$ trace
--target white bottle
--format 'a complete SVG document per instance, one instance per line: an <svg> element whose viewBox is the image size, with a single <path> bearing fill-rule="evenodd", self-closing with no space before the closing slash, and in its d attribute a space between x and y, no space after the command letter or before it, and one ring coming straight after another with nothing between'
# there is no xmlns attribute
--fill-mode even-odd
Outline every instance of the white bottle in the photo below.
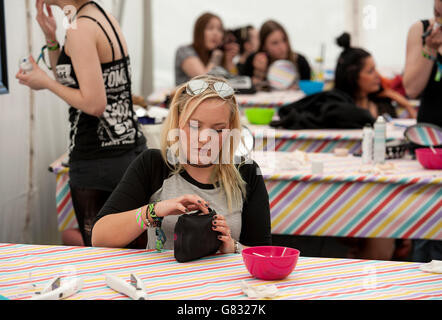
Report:
<svg viewBox="0 0 442 320"><path fill-rule="evenodd" d="M377 164L381 164L385 162L386 156L386 122L383 116L379 116L376 121L374 125L374 152L373 150L374 158L374 163Z"/></svg>
<svg viewBox="0 0 442 320"><path fill-rule="evenodd" d="M363 131L362 148L362 163L365 164L371 164L373 160L373 144L374 134L372 126L368 124L364 127Z"/></svg>
<svg viewBox="0 0 442 320"><path fill-rule="evenodd" d="M33 69L32 63L30 62L29 57L24 57L19 60L19 68L23 70L24 72L24 73L32 71Z"/></svg>

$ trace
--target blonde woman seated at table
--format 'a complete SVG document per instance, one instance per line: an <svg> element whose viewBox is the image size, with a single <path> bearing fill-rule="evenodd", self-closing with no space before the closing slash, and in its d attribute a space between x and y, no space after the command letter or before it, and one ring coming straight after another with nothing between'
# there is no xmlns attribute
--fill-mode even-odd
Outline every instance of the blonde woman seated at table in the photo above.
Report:
<svg viewBox="0 0 442 320"><path fill-rule="evenodd" d="M302 55L293 51L291 47L288 35L282 25L275 21L269 20L262 25L259 32L259 36L260 46L258 52L249 56L244 66L243 74L252 78L254 84L258 86L266 81L268 69L272 63L278 60L288 60L292 62L297 70L299 80L311 80L311 68L306 58Z"/></svg>
<svg viewBox="0 0 442 320"><path fill-rule="evenodd" d="M227 72L236 73L237 70L233 60L239 51L239 45L235 42L224 43L225 32L221 18L211 13L205 13L198 18L194 26L193 43L190 45L182 46L177 50L175 60L175 80L177 86L182 84L197 76L207 74L216 67L223 67Z"/></svg>
<svg viewBox="0 0 442 320"><path fill-rule="evenodd" d="M120 183L100 212L93 228L92 237L93 245L103 247L125 247L146 232L137 221L137 216L140 212L145 225L155 226L161 220L161 227L166 236L164 249L174 249L174 228L179 215L198 210L208 214L210 208L218 212L213 222L213 229L221 233L220 238L222 245L220 249L222 253L239 252L240 245L249 246L267 245L271 244L269 198L263 178L259 173L259 167L255 162L234 164L234 156L235 146L227 144L229 132L239 132L241 128L239 110L233 90L223 79L210 76L200 76L178 88L172 100L170 113L164 124L161 150L148 150L138 157L131 165ZM156 248L156 233L154 228L148 228L148 249Z"/></svg>

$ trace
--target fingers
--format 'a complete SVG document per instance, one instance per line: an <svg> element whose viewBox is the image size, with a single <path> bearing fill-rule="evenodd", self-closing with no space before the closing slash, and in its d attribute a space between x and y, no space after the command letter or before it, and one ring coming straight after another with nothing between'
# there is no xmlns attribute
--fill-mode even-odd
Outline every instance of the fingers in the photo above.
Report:
<svg viewBox="0 0 442 320"><path fill-rule="evenodd" d="M50 18L51 17L52 19L53 15L52 10L50 6L46 4L46 6L45 4L46 10Z"/></svg>
<svg viewBox="0 0 442 320"><path fill-rule="evenodd" d="M24 71L20 69L18 73L16 75L16 79L18 79L20 83L20 84L24 84L25 83L21 83L26 81L28 80L28 76L24 73Z"/></svg>
<svg viewBox="0 0 442 320"><path fill-rule="evenodd" d="M197 208L193 210L200 210L205 214L209 213L209 203L200 197L196 195L186 195L182 197L181 197L179 203L180 201L183 205L187 207L192 206L192 208Z"/></svg>
<svg viewBox="0 0 442 320"><path fill-rule="evenodd" d="M181 212L184 213L188 212L188 209L180 203L177 203L176 207L176 211L177 210Z"/></svg>
<svg viewBox="0 0 442 320"><path fill-rule="evenodd" d="M44 14L44 10L43 12L44 5L44 1L42 0L37 0L36 3L37 15L37 19L40 15L41 18Z"/></svg>
<svg viewBox="0 0 442 320"><path fill-rule="evenodd" d="M212 223L213 225L213 230L218 232L221 233L220 237L226 237L223 239L227 239L231 238L231 232L229 227L224 217L224 216L217 214L214 219Z"/></svg>
<svg viewBox="0 0 442 320"><path fill-rule="evenodd" d="M37 67L37 64L35 60L32 55L30 56L29 57L30 61L34 68Z"/></svg>

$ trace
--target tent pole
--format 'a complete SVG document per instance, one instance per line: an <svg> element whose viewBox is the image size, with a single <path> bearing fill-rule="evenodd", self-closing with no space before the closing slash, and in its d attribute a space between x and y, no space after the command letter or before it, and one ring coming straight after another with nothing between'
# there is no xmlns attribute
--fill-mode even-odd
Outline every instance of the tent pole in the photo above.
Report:
<svg viewBox="0 0 442 320"><path fill-rule="evenodd" d="M32 200L34 192L34 183L33 178L34 174L34 139L35 119L34 110L35 100L35 96L33 90L29 89L29 125L28 138L29 144L28 155L29 159L28 166L28 185L26 206L25 213L25 222L22 235L23 243L30 243L31 239L30 232L31 219L32 211ZM33 41L31 7L30 0L26 0L26 16L27 38L28 45L27 49L30 55L33 51Z"/></svg>
<svg viewBox="0 0 442 320"><path fill-rule="evenodd" d="M147 98L153 91L153 54L152 47L153 49L152 28L152 0L144 0L143 3L144 7L143 12L143 18L144 24L143 29L144 33L143 40L143 60L142 74L141 93L144 98Z"/></svg>

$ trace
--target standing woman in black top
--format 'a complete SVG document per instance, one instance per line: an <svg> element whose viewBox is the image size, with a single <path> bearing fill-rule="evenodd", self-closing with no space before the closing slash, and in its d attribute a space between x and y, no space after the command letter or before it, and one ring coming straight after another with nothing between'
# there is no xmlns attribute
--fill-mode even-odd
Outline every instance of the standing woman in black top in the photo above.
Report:
<svg viewBox="0 0 442 320"><path fill-rule="evenodd" d="M69 104L70 137L69 156L71 196L84 245L91 246L91 231L93 220L122 177L126 169L135 157L146 149L146 141L138 126L136 116L133 109L130 74L130 62L127 52L127 45L117 21L93 1L77 0L36 0L37 20L46 38L51 66L56 79L54 80L36 64L32 57L33 70L25 73L21 69L16 76L20 83L34 90L48 89ZM66 31L65 45L61 48L56 38L56 23L51 10L52 4L64 9L71 8L69 16L71 25Z"/></svg>
<svg viewBox="0 0 442 320"><path fill-rule="evenodd" d="M442 127L442 0L434 0L434 18L417 22L410 28L407 43L407 48L406 63L403 81L406 92L409 97L414 98L420 97L420 105L417 118L418 122L434 124ZM413 240L413 249L412 260L418 262L428 262L442 259L442 241L434 240Z"/></svg>
<svg viewBox="0 0 442 320"><path fill-rule="evenodd" d="M418 115L418 122L431 123L442 127L442 0L434 0L434 11L435 17L429 20L418 21L410 28L408 36L407 45L406 63L403 80L404 85L407 95L411 98L419 98L421 99Z"/></svg>
<svg viewBox="0 0 442 320"><path fill-rule="evenodd" d="M258 85L266 80L269 66L276 60L290 60L295 66L298 73L299 80L311 80L311 68L306 58L302 55L293 51L291 47L287 33L281 24L273 20L269 20L262 25L259 32L260 44L259 51L255 54L250 55L245 64L243 74L252 78L254 84Z"/></svg>

